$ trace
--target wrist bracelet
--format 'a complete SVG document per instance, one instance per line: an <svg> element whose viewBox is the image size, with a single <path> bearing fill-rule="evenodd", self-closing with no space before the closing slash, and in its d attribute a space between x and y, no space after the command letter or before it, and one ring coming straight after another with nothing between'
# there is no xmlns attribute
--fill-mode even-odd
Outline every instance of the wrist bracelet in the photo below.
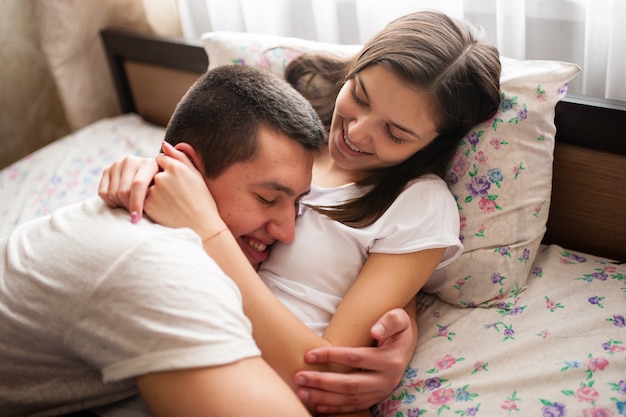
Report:
<svg viewBox="0 0 626 417"><path fill-rule="evenodd" d="M223 228L225 229L222 229L210 236L201 241L203 245L207 243L207 242L221 234L221 233L226 231L230 229L227 228Z"/></svg>

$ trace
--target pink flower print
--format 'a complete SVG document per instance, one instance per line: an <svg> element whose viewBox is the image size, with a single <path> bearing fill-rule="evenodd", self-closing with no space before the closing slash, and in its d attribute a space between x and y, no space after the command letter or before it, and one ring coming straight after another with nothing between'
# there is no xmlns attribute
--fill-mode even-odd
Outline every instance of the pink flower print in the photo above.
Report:
<svg viewBox="0 0 626 417"><path fill-rule="evenodd" d="M501 141L499 138L493 137L489 143L495 149L493 150L498 150L500 149L502 145L506 145L509 143L505 141Z"/></svg>
<svg viewBox="0 0 626 417"><path fill-rule="evenodd" d="M539 217L539 215L542 209L543 205L544 203L545 205L545 201L540 204L536 205L536 206L534 210L533 216L535 217Z"/></svg>
<svg viewBox="0 0 626 417"><path fill-rule="evenodd" d="M549 330L545 329L538 334L537 335L542 337L542 339L544 339L548 338L551 334L551 332Z"/></svg>
<svg viewBox="0 0 626 417"><path fill-rule="evenodd" d="M486 163L488 159L486 155L485 155L483 151L478 151L476 156L473 158L480 164L486 164Z"/></svg>
<svg viewBox="0 0 626 417"><path fill-rule="evenodd" d="M469 168L469 162L466 156L462 152L457 152L454 157L452 163L452 171L456 173L460 177L465 176Z"/></svg>
<svg viewBox="0 0 626 417"><path fill-rule="evenodd" d="M454 401L454 390L449 388L441 388L433 392L427 401L435 408L443 406L446 406Z"/></svg>
<svg viewBox="0 0 626 417"><path fill-rule="evenodd" d="M602 371L608 366L609 362L606 358L602 357L590 357L585 363L587 367L588 370L592 372L599 371L597 370Z"/></svg>
<svg viewBox="0 0 626 417"><path fill-rule="evenodd" d="M473 366L473 369L472 374L482 371L487 371L487 369L488 363L486 363L482 361L476 361Z"/></svg>
<svg viewBox="0 0 626 417"><path fill-rule="evenodd" d="M492 213L497 209L499 208L494 200L492 200L488 198L481 198L479 202L479 208L483 211L487 213Z"/></svg>
<svg viewBox="0 0 626 417"><path fill-rule="evenodd" d="M381 403L380 406L383 415L395 415L396 413L399 409L402 404L403 403L399 400L395 399L387 399L387 400Z"/></svg>
<svg viewBox="0 0 626 417"><path fill-rule="evenodd" d="M536 93L536 98L540 101L545 101L545 89L544 91L541 87L541 85L538 85L535 91Z"/></svg>
<svg viewBox="0 0 626 417"><path fill-rule="evenodd" d="M478 229L476 234L475 232L475 236L477 237L484 237L485 235L485 226L482 224L481 224Z"/></svg>
<svg viewBox="0 0 626 417"><path fill-rule="evenodd" d="M449 329L449 325L443 326L442 326L438 324L437 325L439 329L438 334L434 337L441 337L446 338L450 341L452 341L452 336L456 336L455 332L450 332Z"/></svg>
<svg viewBox="0 0 626 417"><path fill-rule="evenodd" d="M444 357L436 359L435 362L434 368L438 371L440 371L444 369L448 369L453 366L456 362L456 358L449 354L446 354Z"/></svg>
<svg viewBox="0 0 626 417"><path fill-rule="evenodd" d="M614 416L614 413L607 409L603 407L594 407L592 408L583 410L583 416L586 417L610 417Z"/></svg>
<svg viewBox="0 0 626 417"><path fill-rule="evenodd" d="M519 164L514 167L513 166L514 179L518 179L519 176L524 169L525 171L525 167L523 167L523 163L521 161Z"/></svg>
<svg viewBox="0 0 626 417"><path fill-rule="evenodd" d="M616 267L613 265L605 265L603 268L603 270L607 273L615 273L616 271Z"/></svg>
<svg viewBox="0 0 626 417"><path fill-rule="evenodd" d="M599 398L599 392L593 388L587 386L583 386L575 391L574 397L579 401L582 402L592 403L596 402Z"/></svg>
<svg viewBox="0 0 626 417"><path fill-rule="evenodd" d="M560 308L564 308L561 304L560 302L556 302L552 300L550 300L550 298L546 296L544 296L546 301L546 308L552 312L556 311L556 309Z"/></svg>
<svg viewBox="0 0 626 417"><path fill-rule="evenodd" d="M467 217L465 216L460 216L460 231L462 231L466 229L467 225Z"/></svg>
<svg viewBox="0 0 626 417"><path fill-rule="evenodd" d="M505 400L501 407L503 410L512 411L518 410L518 408L517 404L514 400L510 400L509 399Z"/></svg>

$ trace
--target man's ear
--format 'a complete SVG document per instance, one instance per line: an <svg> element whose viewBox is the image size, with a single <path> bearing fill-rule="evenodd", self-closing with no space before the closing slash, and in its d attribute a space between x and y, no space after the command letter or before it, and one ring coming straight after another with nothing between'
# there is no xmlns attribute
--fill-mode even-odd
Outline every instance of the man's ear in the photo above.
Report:
<svg viewBox="0 0 626 417"><path fill-rule="evenodd" d="M180 142L173 147L179 151L184 153L192 163L197 170L204 175L204 167L201 159L195 149L189 144L184 142Z"/></svg>

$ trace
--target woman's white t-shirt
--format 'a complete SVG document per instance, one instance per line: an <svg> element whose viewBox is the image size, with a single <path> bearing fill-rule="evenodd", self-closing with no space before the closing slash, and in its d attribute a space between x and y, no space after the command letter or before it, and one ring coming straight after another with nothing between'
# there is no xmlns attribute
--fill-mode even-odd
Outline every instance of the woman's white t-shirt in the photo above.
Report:
<svg viewBox="0 0 626 417"><path fill-rule="evenodd" d="M261 265L260 276L272 291L293 313L318 334L322 334L339 304L354 281L370 253L403 254L433 248L447 248L438 269L447 265L461 254L463 247L459 239L459 215L457 205L445 182L432 174L411 182L381 217L372 225L362 228L352 228L333 220L305 205L333 206L364 193L363 189L355 185L347 185L335 188L324 188L313 185L310 194L303 198L301 212L296 222L296 236L294 242L289 244L275 243L270 258Z"/></svg>

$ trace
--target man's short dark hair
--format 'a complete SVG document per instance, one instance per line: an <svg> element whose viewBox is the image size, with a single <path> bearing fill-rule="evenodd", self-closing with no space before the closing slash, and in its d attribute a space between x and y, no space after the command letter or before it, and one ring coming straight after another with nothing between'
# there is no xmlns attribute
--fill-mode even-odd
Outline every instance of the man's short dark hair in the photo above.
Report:
<svg viewBox="0 0 626 417"><path fill-rule="evenodd" d="M215 178L232 164L249 160L256 154L258 128L262 126L284 134L302 144L306 149L318 150L324 141L324 132L322 124L309 102L288 83L268 71L245 65L228 65L213 69L202 75L181 100L170 120L166 130L165 140L173 144L185 142L191 145L201 157L205 168L205 175L210 178Z"/></svg>

